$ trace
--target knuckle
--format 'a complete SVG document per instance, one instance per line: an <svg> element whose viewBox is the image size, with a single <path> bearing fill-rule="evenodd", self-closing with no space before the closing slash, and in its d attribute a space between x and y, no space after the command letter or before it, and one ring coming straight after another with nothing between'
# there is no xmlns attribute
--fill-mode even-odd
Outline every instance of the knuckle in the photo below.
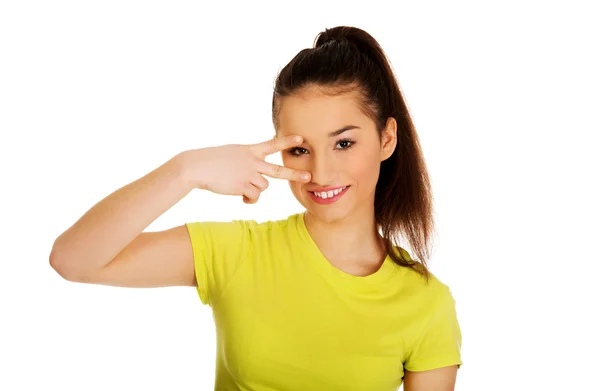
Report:
<svg viewBox="0 0 600 391"><path fill-rule="evenodd" d="M281 176L282 171L282 167L278 165L272 165L272 171L274 175L278 177Z"/></svg>
<svg viewBox="0 0 600 391"><path fill-rule="evenodd" d="M267 146L270 151L274 150L276 149L278 145L278 141L276 138L272 138L267 142Z"/></svg>

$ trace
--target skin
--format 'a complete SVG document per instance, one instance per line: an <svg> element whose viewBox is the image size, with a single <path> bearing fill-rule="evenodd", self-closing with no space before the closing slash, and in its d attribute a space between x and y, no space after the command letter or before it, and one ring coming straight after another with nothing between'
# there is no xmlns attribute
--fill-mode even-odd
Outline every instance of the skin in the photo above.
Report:
<svg viewBox="0 0 600 391"><path fill-rule="evenodd" d="M379 176L381 162L391 157L397 143L397 124L394 118L389 118L380 138L375 122L361 111L358 103L359 95L355 91L334 96L323 94L318 86L311 86L291 96L283 98L280 103L279 124L276 137L299 135L303 137L303 144L281 152L284 166L311 173L311 180L307 182L289 181L289 186L296 199L306 208L305 223L311 236L329 262L341 270L351 274L364 276L377 272L386 256L381 237L377 231L374 214L375 187ZM404 391L450 391L454 389L457 372L457 365L421 372L405 371ZM308 192L317 188L350 186L343 197L330 205L320 205L313 201ZM330 133L352 124L357 127L331 137Z"/></svg>
<svg viewBox="0 0 600 391"><path fill-rule="evenodd" d="M380 140L374 121L361 112L357 104L358 95L354 92L330 97L320 92L319 87L311 87L297 94L282 99L279 116L278 138L294 134L301 135L305 141L300 146L281 152L284 166L311 173L311 181L307 183L290 181L289 185L294 196L306 209L305 223L309 232L327 259L338 268L356 275L367 275L376 271L385 258L385 250L376 228L374 213L375 188L379 175L380 163L391 156L396 146L396 120L390 118ZM330 205L320 205L313 201L308 192L318 188L350 186L342 198ZM352 125L359 127L332 137L329 133L347 126Z"/></svg>
<svg viewBox="0 0 600 391"><path fill-rule="evenodd" d="M269 184L262 175L289 181L293 193L307 209L306 220L308 230L327 258L335 265L346 272L358 275L371 274L379 268L384 258L384 251L375 228L373 207L375 184L379 174L379 163L391 156L396 144L396 121L389 120L381 141L377 134L374 123L358 110L354 94L328 98L315 90L308 90L300 96L285 98L278 138L250 146L229 145L182 152L141 178L115 191L96 204L55 240L49 257L51 267L67 281L125 287L197 286L193 255L186 226L180 226L157 232L144 232L146 227L195 188L244 197L247 202L254 203ZM405 372L404 391L449 391L454 389L456 366L416 373ZM308 196L307 189L331 185L351 185L349 192L336 203L328 206L317 205ZM282 150L285 167L279 167L265 162L263 157ZM327 133L349 124L361 127L331 138ZM302 145L284 138L287 133L305 135ZM301 146L301 157L294 157L288 152ZM347 152L348 143L339 141L347 137L356 142ZM312 175L308 182L299 177L304 171ZM212 178L205 175L219 172Z"/></svg>

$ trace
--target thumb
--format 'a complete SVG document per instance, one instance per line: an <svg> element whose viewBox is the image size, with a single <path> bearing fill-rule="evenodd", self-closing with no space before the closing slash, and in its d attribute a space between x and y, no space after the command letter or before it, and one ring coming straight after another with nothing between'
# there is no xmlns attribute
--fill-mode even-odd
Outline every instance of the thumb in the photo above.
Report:
<svg viewBox="0 0 600 391"><path fill-rule="evenodd" d="M247 204L254 204L259 200L257 199L253 201L248 198L244 195L243 198L243 202Z"/></svg>

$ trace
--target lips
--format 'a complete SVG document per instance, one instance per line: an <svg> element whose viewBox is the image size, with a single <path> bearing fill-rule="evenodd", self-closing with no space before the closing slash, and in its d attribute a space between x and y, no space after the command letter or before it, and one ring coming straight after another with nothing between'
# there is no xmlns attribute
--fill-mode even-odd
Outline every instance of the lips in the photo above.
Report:
<svg viewBox="0 0 600 391"><path fill-rule="evenodd" d="M330 188L325 191L313 192L315 191L308 191L310 196L313 201L319 204L330 204L337 201L339 199L348 191L349 186L344 186L336 188Z"/></svg>

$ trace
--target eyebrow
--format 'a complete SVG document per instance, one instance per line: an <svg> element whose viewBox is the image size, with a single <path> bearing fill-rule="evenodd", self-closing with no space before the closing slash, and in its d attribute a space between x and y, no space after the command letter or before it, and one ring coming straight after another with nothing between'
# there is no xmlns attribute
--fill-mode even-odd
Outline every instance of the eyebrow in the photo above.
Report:
<svg viewBox="0 0 600 391"><path fill-rule="evenodd" d="M329 133L329 137L334 137L346 131L354 129L358 129L360 127L353 125L346 125L348 126L344 126L344 127Z"/></svg>

